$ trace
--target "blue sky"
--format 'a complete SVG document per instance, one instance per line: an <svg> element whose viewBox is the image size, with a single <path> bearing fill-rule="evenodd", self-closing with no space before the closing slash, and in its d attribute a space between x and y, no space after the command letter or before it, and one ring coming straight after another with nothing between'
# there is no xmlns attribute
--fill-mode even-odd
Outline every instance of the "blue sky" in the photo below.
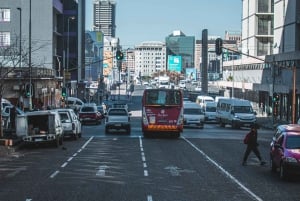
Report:
<svg viewBox="0 0 300 201"><path fill-rule="evenodd" d="M201 39L203 29L208 29L208 35L219 36L224 37L226 31L241 31L242 4L242 0L185 0L181 1L169 0L115 0L116 4L116 37L118 37L123 48L128 48L133 47L145 41L165 41L165 37L169 35L175 30L181 30L186 36L195 36L196 39ZM92 4L93 0L86 0L87 5L86 6L86 30L92 30L93 16L93 8Z"/></svg>

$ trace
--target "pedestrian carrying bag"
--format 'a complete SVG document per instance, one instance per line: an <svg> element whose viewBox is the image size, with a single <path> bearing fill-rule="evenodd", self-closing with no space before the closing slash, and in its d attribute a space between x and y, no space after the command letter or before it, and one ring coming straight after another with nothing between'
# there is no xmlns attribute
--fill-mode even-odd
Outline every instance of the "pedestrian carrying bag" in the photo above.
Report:
<svg viewBox="0 0 300 201"><path fill-rule="evenodd" d="M248 144L250 136L250 132L249 134L248 132L244 138L243 142L245 143L243 144Z"/></svg>

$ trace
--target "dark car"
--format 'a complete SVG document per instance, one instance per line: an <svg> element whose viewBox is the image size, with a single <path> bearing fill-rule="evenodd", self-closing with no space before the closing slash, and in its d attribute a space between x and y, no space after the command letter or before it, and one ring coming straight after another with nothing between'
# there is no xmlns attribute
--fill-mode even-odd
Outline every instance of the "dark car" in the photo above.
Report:
<svg viewBox="0 0 300 201"><path fill-rule="evenodd" d="M276 129L276 131L272 139L270 146L270 166L272 171L276 173L279 169L279 174L281 179L285 179L292 175L300 175L300 125L296 124L289 124L287 125L279 125Z"/></svg>
<svg viewBox="0 0 300 201"><path fill-rule="evenodd" d="M89 123L101 124L102 116L102 115L98 110L96 105L94 104L86 104L82 106L79 112L79 118L82 123L82 124Z"/></svg>

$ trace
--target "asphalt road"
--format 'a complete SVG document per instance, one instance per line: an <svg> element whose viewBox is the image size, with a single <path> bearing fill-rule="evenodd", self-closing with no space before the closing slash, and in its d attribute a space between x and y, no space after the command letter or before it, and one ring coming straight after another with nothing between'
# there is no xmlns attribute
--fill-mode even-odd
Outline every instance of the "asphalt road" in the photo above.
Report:
<svg viewBox="0 0 300 201"><path fill-rule="evenodd" d="M268 166L260 166L255 156L251 154L248 160L248 166L242 166L241 162L246 146L241 142L248 129L231 129L230 127L222 128L214 124L205 124L204 129L186 128L179 139L163 137L143 138L140 127L139 106L139 99L137 95L130 106L132 113L132 134L128 135L119 133L104 135L104 125L84 125L82 137L76 141L70 140L65 141L63 147L55 148L44 146L27 147L19 150L10 157L2 160L0 164L0 200L11 201L97 201L188 201L211 200L285 200L289 201L300 200L300 196L297 192L300 185L300 178L295 178L290 181L281 181L278 175L271 172ZM273 134L271 130L259 129L259 148L263 157L268 161L269 142Z"/></svg>

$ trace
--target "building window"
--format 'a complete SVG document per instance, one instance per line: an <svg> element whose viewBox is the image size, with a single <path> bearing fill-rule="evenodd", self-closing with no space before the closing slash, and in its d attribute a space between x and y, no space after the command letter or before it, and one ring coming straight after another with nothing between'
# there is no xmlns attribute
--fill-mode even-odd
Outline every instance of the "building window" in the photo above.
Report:
<svg viewBox="0 0 300 201"><path fill-rule="evenodd" d="M257 41L257 56L261 56L265 55L270 54L271 50L271 46L272 42L269 38L259 38Z"/></svg>
<svg viewBox="0 0 300 201"><path fill-rule="evenodd" d="M10 9L0 8L0 22L9 22L10 20Z"/></svg>
<svg viewBox="0 0 300 201"><path fill-rule="evenodd" d="M9 46L10 44L10 32L0 32L0 47Z"/></svg>

